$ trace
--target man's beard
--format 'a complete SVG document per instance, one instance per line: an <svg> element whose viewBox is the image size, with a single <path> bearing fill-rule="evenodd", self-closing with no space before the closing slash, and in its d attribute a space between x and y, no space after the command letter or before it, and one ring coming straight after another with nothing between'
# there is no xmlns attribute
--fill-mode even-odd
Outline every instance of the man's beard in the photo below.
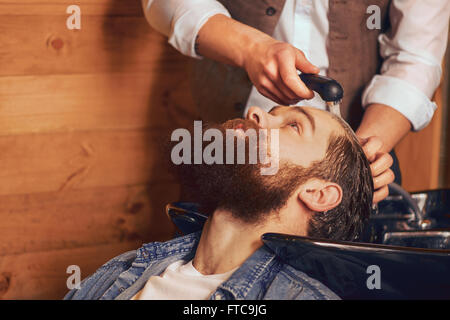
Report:
<svg viewBox="0 0 450 320"><path fill-rule="evenodd" d="M199 164L182 164L175 167L182 184L183 190L188 191L189 199L184 200L196 202L200 204L204 212L209 214L218 209L230 211L234 217L248 223L254 224L262 221L272 213L277 212L286 205L288 200L295 190L309 178L308 169L290 163L282 162L277 173L273 175L261 175L261 168L265 164L249 164L247 155L245 164L224 164ZM215 128L221 130L225 137L225 130L233 127L237 122L227 122L221 125L204 126L204 130ZM251 121L239 119L238 123L242 124L244 128L255 128ZM248 140L246 138L246 152L249 152Z"/></svg>

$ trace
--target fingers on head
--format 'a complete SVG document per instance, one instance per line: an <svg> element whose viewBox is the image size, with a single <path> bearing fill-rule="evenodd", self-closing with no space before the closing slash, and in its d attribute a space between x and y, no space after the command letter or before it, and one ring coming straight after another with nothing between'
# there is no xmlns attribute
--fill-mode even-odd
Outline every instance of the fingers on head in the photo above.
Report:
<svg viewBox="0 0 450 320"><path fill-rule="evenodd" d="M371 171L373 176L377 176L385 171L390 168L393 164L393 160L392 156L388 153L384 153L377 157L375 161L371 163L370 168L371 166Z"/></svg>
<svg viewBox="0 0 450 320"><path fill-rule="evenodd" d="M372 137L367 138L365 143L362 147L366 156L370 162L374 161L376 159L376 155L381 149L383 145L383 144L380 138L374 136L370 136Z"/></svg>
<svg viewBox="0 0 450 320"><path fill-rule="evenodd" d="M387 170L373 179L374 185L374 189L378 189L383 187L386 186L394 181L395 177L395 176L392 170L390 169Z"/></svg>
<svg viewBox="0 0 450 320"><path fill-rule="evenodd" d="M373 197L373 203L377 203L384 199L388 196L389 192L388 186L383 186L385 187L381 188L380 189L375 191Z"/></svg>

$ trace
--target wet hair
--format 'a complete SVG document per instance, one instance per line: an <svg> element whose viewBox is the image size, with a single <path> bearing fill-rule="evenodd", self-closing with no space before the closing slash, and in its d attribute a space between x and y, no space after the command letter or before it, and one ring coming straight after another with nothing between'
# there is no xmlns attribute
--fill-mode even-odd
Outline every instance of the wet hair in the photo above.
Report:
<svg viewBox="0 0 450 320"><path fill-rule="evenodd" d="M308 236L336 240L345 240L352 241L358 239L371 210L373 194L373 182L370 168L370 164L353 130L340 118L333 116L333 118L339 122L344 130L344 134L338 135L332 134L329 139L329 144L324 159L310 165L310 177L314 177L339 184L343 190L342 201L338 206L326 212L313 214L308 226Z"/></svg>

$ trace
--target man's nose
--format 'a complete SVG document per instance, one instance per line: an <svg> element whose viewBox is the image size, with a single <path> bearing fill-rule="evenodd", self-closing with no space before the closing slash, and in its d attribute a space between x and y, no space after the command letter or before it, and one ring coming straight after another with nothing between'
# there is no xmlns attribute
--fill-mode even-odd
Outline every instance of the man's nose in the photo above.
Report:
<svg viewBox="0 0 450 320"><path fill-rule="evenodd" d="M269 114L260 108L255 106L253 106L248 109L247 115L246 119L253 121L258 124L261 128L267 128L269 123L269 119L268 118Z"/></svg>

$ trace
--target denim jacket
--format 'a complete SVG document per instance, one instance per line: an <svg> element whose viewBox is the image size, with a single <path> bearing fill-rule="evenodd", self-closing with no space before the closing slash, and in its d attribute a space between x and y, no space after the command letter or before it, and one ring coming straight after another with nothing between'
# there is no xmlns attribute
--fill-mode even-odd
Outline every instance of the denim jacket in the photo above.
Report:
<svg viewBox="0 0 450 320"><path fill-rule="evenodd" d="M181 259L187 261L193 259L200 238L201 232L195 232L182 237L178 237L166 242L156 242L145 244L139 249L124 253L112 259L99 268L96 272L81 282L80 289L73 289L66 294L64 300L110 300L114 299L121 300L129 300L142 288L150 277L161 274L171 263ZM311 278L304 273L282 262L276 255L263 245L256 251L224 282L211 294L210 299L217 300L249 300L272 299L288 300L295 299L301 300L314 299L340 299L337 295L317 280Z"/></svg>

